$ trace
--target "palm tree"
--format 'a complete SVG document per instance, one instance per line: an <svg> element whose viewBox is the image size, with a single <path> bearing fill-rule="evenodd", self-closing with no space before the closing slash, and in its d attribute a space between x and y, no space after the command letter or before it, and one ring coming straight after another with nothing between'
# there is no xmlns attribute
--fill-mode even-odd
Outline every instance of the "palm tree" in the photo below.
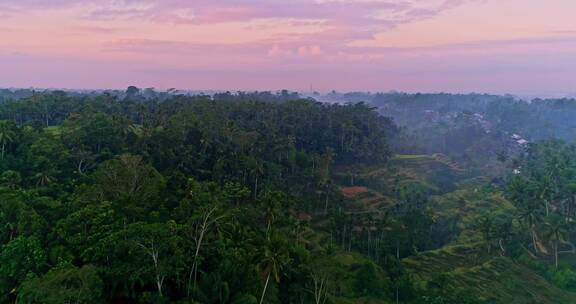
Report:
<svg viewBox="0 0 576 304"><path fill-rule="evenodd" d="M138 138L142 138L144 135L145 134L143 125L133 124L130 124L126 125L123 131L126 134L124 135L132 134Z"/></svg>
<svg viewBox="0 0 576 304"><path fill-rule="evenodd" d="M254 178L254 198L258 197L257 196L258 190L258 183L259 177L261 177L264 173L264 166L262 162L252 157L249 161L250 169L250 173Z"/></svg>
<svg viewBox="0 0 576 304"><path fill-rule="evenodd" d="M549 177L545 177L545 181L543 184L540 196L544 203L546 212L546 216L550 216L549 215L550 206L553 202L552 198L554 194L550 180L551 180L551 176L547 176Z"/></svg>
<svg viewBox="0 0 576 304"><path fill-rule="evenodd" d="M484 215L477 219L475 225L477 230L481 233L487 248L487 252L489 255L491 251L492 239L492 232L494 223L494 219L492 215L491 214L489 215Z"/></svg>
<svg viewBox="0 0 576 304"><path fill-rule="evenodd" d="M6 151L6 146L15 141L16 134L14 130L14 126L12 122L6 121L0 121L0 159L4 159L4 158Z"/></svg>
<svg viewBox="0 0 576 304"><path fill-rule="evenodd" d="M266 277L264 288L261 295L259 304L263 304L264 300L271 276L273 276L276 282L280 283L280 275L286 265L290 264L290 259L289 254L286 249L286 241L277 234L273 234L273 237L267 239L261 262L258 266L258 270L262 273L262 277Z"/></svg>
<svg viewBox="0 0 576 304"><path fill-rule="evenodd" d="M567 223L559 216L550 216L546 219L545 228L545 232L544 236L548 239L552 241L554 250L555 268L558 269L558 246L560 242L566 239L566 235L568 231Z"/></svg>
<svg viewBox="0 0 576 304"><path fill-rule="evenodd" d="M321 157L320 170L320 178L323 183L327 183L330 179L330 169L334 159L335 155L334 150L331 148L327 148L326 150Z"/></svg>
<svg viewBox="0 0 576 304"><path fill-rule="evenodd" d="M267 227L266 231L268 235L277 217L280 212L281 207L281 203L284 199L281 193L277 192L270 191L266 191L261 200L261 203L263 208Z"/></svg>
<svg viewBox="0 0 576 304"><path fill-rule="evenodd" d="M37 182L37 186L39 187L43 187L48 185L55 181L55 175L59 173L56 169L48 168L34 175L33 177Z"/></svg>
<svg viewBox="0 0 576 304"><path fill-rule="evenodd" d="M574 209L576 205L576 182L570 182L567 187L568 193L570 197L567 200L567 211L565 215L566 216L566 220L571 220L574 214Z"/></svg>
<svg viewBox="0 0 576 304"><path fill-rule="evenodd" d="M533 246L535 251L538 252L538 248L536 242L536 225L540 219L540 211L536 204L529 203L524 205L521 212L520 216L519 216L521 220L525 222L526 225L530 228L532 239Z"/></svg>

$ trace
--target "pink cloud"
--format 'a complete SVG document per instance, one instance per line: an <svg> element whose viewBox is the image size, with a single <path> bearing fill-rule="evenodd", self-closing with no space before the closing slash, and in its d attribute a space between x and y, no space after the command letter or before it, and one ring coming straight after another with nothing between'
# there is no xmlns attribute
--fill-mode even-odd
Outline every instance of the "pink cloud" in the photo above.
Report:
<svg viewBox="0 0 576 304"><path fill-rule="evenodd" d="M300 46L298 49L298 55L301 56L305 57L308 56L318 56L323 54L323 52L319 45L313 45L311 46Z"/></svg>
<svg viewBox="0 0 576 304"><path fill-rule="evenodd" d="M298 89L309 88L311 83L319 89L408 89L412 88L452 90L531 87L540 85L555 88L571 84L569 80L558 81L559 77L572 75L571 79L576 79L575 55L576 51L576 23L562 13L575 6L567 0L557 0L559 4L554 6L535 1L509 0L245 0L0 0L0 30L3 34L0 43L0 65L5 73L0 73L0 85L93 86L121 86L132 83L140 83L144 86L262 89L283 88ZM492 22L492 16L511 3L523 8L522 15L501 12L504 21ZM430 30L428 21L449 20ZM18 52L26 52L26 59L14 55ZM538 33L531 31L546 26L545 31ZM469 18L478 15L482 17L475 21ZM492 26L487 30L483 28L486 23Z"/></svg>
<svg viewBox="0 0 576 304"><path fill-rule="evenodd" d="M81 25L73 27L73 30L82 33L107 34L112 33L118 31L117 29L108 27L96 26L84 25Z"/></svg>
<svg viewBox="0 0 576 304"><path fill-rule="evenodd" d="M281 48L280 46L276 45L274 45L269 49L267 53L269 57L284 57L293 55L293 52L290 50Z"/></svg>

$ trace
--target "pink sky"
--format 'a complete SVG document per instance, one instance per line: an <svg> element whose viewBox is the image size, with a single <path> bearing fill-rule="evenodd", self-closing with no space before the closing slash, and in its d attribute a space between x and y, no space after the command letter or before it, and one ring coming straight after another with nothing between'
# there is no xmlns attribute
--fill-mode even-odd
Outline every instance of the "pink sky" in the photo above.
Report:
<svg viewBox="0 0 576 304"><path fill-rule="evenodd" d="M85 88L123 88L129 85L157 88L255 90L291 89L298 90L385 90L513 93L520 94L576 93L576 0L249 0L0 0L0 87Z"/></svg>

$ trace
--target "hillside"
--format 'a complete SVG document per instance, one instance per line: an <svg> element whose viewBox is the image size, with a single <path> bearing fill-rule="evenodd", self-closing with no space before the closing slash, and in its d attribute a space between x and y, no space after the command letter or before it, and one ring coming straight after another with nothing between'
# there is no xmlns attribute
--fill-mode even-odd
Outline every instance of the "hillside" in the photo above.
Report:
<svg viewBox="0 0 576 304"><path fill-rule="evenodd" d="M1 303L232 303L236 304L341 303L475 304L486 303L571 303L575 300L576 278L573 240L576 236L576 147L558 140L526 144L512 154L497 153L499 146L476 143L497 157L475 159L481 166L449 153L430 153L398 144L413 140L407 132L366 104L325 104L290 93L221 93L210 96L142 93L135 87L122 94L69 95L64 92L34 93L0 101L0 212L0 299Z"/></svg>
<svg viewBox="0 0 576 304"><path fill-rule="evenodd" d="M436 224L452 227L450 229L436 232L446 234L435 236L444 239L445 243L436 249L420 251L401 260L406 270L421 287L435 286L450 294L465 294L472 295L482 303L576 303L576 292L569 292L558 287L545 275L524 260L516 260L509 257L507 250L518 250L494 244L491 253L487 253L481 229L478 225L486 215L507 217L516 212L514 206L501 193L488 191L482 188L459 185L460 190L441 194L438 189L446 189L446 181L451 181L453 187L466 177L466 172L456 163L440 155L396 155L390 162L391 169L364 168L356 171L356 186L341 187L342 194L349 200L350 213L360 215L365 213L377 215L405 212L399 205L401 201L383 185L395 182L400 185L417 184L433 195L426 206ZM576 256L567 255L563 263L576 262ZM390 176L390 172L395 172L394 177ZM391 225L386 229L394 229Z"/></svg>
<svg viewBox="0 0 576 304"><path fill-rule="evenodd" d="M576 302L576 293L563 290L555 286L532 270L505 257L495 257L483 261L474 247L460 246L448 246L437 250L424 252L402 261L407 270L419 280L436 282L441 281L445 289L455 291L462 290L478 296L486 303L534 303L567 304Z"/></svg>

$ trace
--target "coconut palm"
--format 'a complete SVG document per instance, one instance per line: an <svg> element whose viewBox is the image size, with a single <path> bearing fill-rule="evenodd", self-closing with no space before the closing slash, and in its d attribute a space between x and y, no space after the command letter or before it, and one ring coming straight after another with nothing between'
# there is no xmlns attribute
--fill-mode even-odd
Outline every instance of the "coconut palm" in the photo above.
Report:
<svg viewBox="0 0 576 304"><path fill-rule="evenodd" d="M266 191L262 196L260 200L263 210L267 227L266 231L268 235L269 234L274 223L279 215L281 208L281 202L287 199L279 192L270 191Z"/></svg>
<svg viewBox="0 0 576 304"><path fill-rule="evenodd" d="M4 159L5 153L6 153L6 149L8 145L14 142L16 135L16 133L14 129L14 125L12 122L8 121L0 121L0 159Z"/></svg>
<svg viewBox="0 0 576 304"><path fill-rule="evenodd" d="M555 268L558 269L558 249L559 243L565 240L568 232L568 227L565 221L561 217L556 215L552 215L547 218L544 226L545 230L544 237L551 241L554 251Z"/></svg>
<svg viewBox="0 0 576 304"><path fill-rule="evenodd" d="M268 288L271 276L273 277L278 284L280 281L280 276L285 266L287 266L290 262L290 257L287 248L286 240L279 236L278 234L272 233L272 236L267 239L260 264L258 265L258 269L264 279L266 276L264 287L260 299L260 304L264 302L265 295Z"/></svg>
<svg viewBox="0 0 576 304"><path fill-rule="evenodd" d="M254 158L250 158L249 160L248 158L248 164L250 172L250 175L252 175L254 179L254 183L253 192L254 198L256 198L258 193L258 186L259 178L263 176L264 174L264 164L260 161Z"/></svg>
<svg viewBox="0 0 576 304"><path fill-rule="evenodd" d="M541 211L536 204L528 203L522 207L522 209L520 212L519 218L529 227L531 234L533 246L535 251L538 252L538 248L536 242L536 224L540 221L541 217Z"/></svg>

